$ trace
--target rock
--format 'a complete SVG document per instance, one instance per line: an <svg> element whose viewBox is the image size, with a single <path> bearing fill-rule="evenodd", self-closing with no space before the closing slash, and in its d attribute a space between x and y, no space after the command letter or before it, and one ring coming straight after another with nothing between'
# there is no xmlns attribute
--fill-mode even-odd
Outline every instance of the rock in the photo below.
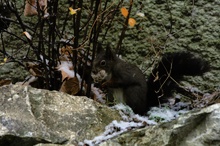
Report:
<svg viewBox="0 0 220 146"><path fill-rule="evenodd" d="M59 146L63 145L68 146L72 146L77 145L87 139L92 139L104 132L106 126L114 120L122 120L118 112L111 109L85 97L80 97L68 95L60 92L37 89L28 86L12 85L0 87L0 146L13 146L17 145L28 146ZM215 146L220 145L220 104L216 104L199 110L195 110L181 116L177 119L170 122L159 124L155 126L149 126L127 132L112 139L110 139L100 144L102 146L138 145L157 146L208 146L210 145Z"/></svg>
<svg viewBox="0 0 220 146"><path fill-rule="evenodd" d="M115 111L92 100L85 97L81 97L73 96L63 93L55 91L50 91L38 89L33 88L28 86L14 85L0 87L0 146L12 146L16 145L23 146L32 146L39 143L46 144L63 144L67 143L76 144L81 141L85 139L92 139L96 136L103 132L106 125L110 124L114 120L121 120L120 116L117 111Z"/></svg>
<svg viewBox="0 0 220 146"><path fill-rule="evenodd" d="M142 146L140 145L155 146L208 146L212 145L213 146L219 146L220 144L220 104L216 104L206 108L188 113L181 116L177 119L170 122L164 123L154 126L136 130L122 135L114 139L103 142L100 146L126 145L125 144L131 145L135 145Z"/></svg>

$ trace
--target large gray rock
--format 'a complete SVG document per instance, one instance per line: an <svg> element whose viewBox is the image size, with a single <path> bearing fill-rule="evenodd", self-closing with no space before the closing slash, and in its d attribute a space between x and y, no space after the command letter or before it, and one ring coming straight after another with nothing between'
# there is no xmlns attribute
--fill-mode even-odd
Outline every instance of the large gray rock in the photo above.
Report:
<svg viewBox="0 0 220 146"><path fill-rule="evenodd" d="M76 144L80 141L82 141L85 139L92 139L104 131L105 126L109 124L113 120L119 120L121 119L117 111L111 109L85 97L78 97L65 94L60 92L43 90L37 89L27 86L14 85L4 86L0 88L0 146L31 146L35 144L42 143L47 143L60 144L69 143Z"/></svg>
<svg viewBox="0 0 220 146"><path fill-rule="evenodd" d="M129 145L148 146L220 146L220 104L216 104L209 107L202 109L198 111L193 111L187 114L181 116L177 119L170 122L160 124L156 126L147 127L142 129L135 130L135 131L124 134L114 139L105 142L100 145L103 146Z"/></svg>
<svg viewBox="0 0 220 146"><path fill-rule="evenodd" d="M0 146L30 146L34 145L39 146L57 146L61 145L72 146L78 144L86 139L92 139L100 135L105 131L105 127L114 120L122 120L118 112L97 103L85 97L77 97L54 91L50 91L37 89L28 86L10 85L8 86L0 87ZM200 110L190 112L181 116L177 119L170 122L164 123L154 126L149 126L128 132L99 144L103 146L110 145L114 146L119 145L136 145L159 146L210 146L208 145L216 146L220 145L220 104L216 104Z"/></svg>

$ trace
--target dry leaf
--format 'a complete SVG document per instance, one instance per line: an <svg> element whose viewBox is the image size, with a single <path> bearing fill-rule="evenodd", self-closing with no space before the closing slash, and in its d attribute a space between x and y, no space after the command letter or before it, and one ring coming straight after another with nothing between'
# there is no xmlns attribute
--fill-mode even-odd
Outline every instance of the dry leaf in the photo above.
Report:
<svg viewBox="0 0 220 146"><path fill-rule="evenodd" d="M3 60L5 64L7 60L7 57L6 56Z"/></svg>
<svg viewBox="0 0 220 146"><path fill-rule="evenodd" d="M62 82L65 78L71 78L75 76L75 71L74 73L72 62L66 61L61 61L61 64L56 67L57 70L61 71L62 78Z"/></svg>
<svg viewBox="0 0 220 146"><path fill-rule="evenodd" d="M122 15L126 18L128 15L128 10L124 7L123 6L120 10Z"/></svg>
<svg viewBox="0 0 220 146"><path fill-rule="evenodd" d="M131 27L134 27L136 23L136 20L133 18L129 18L128 23Z"/></svg>
<svg viewBox="0 0 220 146"><path fill-rule="evenodd" d="M39 14L37 13L36 4L35 0L26 0L26 2L24 12L24 16L31 16Z"/></svg>
<svg viewBox="0 0 220 146"><path fill-rule="evenodd" d="M136 15L141 17L145 17L145 14L140 12L137 12Z"/></svg>
<svg viewBox="0 0 220 146"><path fill-rule="evenodd" d="M24 16L31 16L38 15L37 8L37 0L26 0L26 2L24 12ZM47 0L38 0L39 6L42 11L44 11L45 15L47 12Z"/></svg>
<svg viewBox="0 0 220 146"><path fill-rule="evenodd" d="M79 86L79 81L77 77L72 77L74 78L68 78L70 79L66 78L66 79L62 84L60 90L62 92L64 92L71 95L75 95L79 92L80 88L79 89L80 84Z"/></svg>
<svg viewBox="0 0 220 146"><path fill-rule="evenodd" d="M67 79L65 78L69 79L70 77L69 76L65 71L61 70L62 80L63 83L64 79Z"/></svg>
<svg viewBox="0 0 220 146"><path fill-rule="evenodd" d="M153 81L154 82L158 81L159 79L159 72L156 72L156 75Z"/></svg>
<svg viewBox="0 0 220 146"><path fill-rule="evenodd" d="M72 15L76 14L77 12L78 11L82 8L74 9L71 7L69 7L70 13Z"/></svg>
<svg viewBox="0 0 220 146"><path fill-rule="evenodd" d="M22 33L30 40L32 39L32 36L26 31Z"/></svg>
<svg viewBox="0 0 220 146"><path fill-rule="evenodd" d="M40 69L36 68L30 68L29 71L31 74L32 75L36 77L42 77L42 73Z"/></svg>
<svg viewBox="0 0 220 146"><path fill-rule="evenodd" d="M71 46L66 45L66 46L61 47L63 48L59 48L60 57L58 58L62 61L71 61L71 59L73 55L73 47Z"/></svg>
<svg viewBox="0 0 220 146"><path fill-rule="evenodd" d="M38 64L31 62L27 62L26 65L31 75L35 76L36 77L42 77L42 72L40 66Z"/></svg>
<svg viewBox="0 0 220 146"><path fill-rule="evenodd" d="M0 65L4 65L7 61L7 57L6 56L3 60L3 62L0 62Z"/></svg>
<svg viewBox="0 0 220 146"><path fill-rule="evenodd" d="M3 79L1 79L0 82L0 86L7 85L11 84L11 80Z"/></svg>

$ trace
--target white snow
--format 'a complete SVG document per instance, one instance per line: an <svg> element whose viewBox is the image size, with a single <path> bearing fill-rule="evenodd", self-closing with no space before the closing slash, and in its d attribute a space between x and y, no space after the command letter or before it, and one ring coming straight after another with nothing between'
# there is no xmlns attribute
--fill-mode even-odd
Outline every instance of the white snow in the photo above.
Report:
<svg viewBox="0 0 220 146"><path fill-rule="evenodd" d="M107 140L115 137L127 131L133 130L139 128L145 127L149 125L154 125L158 123L159 122L165 122L170 121L177 118L180 115L189 111L189 103L179 102L173 105L163 104L161 108L157 107L154 107L149 111L147 113L148 116L141 116L137 114L134 114L130 107L127 106L121 103L114 106L111 108L118 110L123 120L121 121L117 121L115 120L105 127L105 131L100 135L95 137L94 139L90 140L87 139L82 142L79 143L79 145L86 145L84 144L91 146L97 145Z"/></svg>
<svg viewBox="0 0 220 146"><path fill-rule="evenodd" d="M91 140L86 139L84 142L80 142L79 145L84 145L86 144L90 146L98 145L98 144L123 133L127 131L128 131L139 128L144 127L147 125L153 125L158 123L148 119L148 117L141 116L133 113L133 112L130 107L127 106L120 103L112 107L113 108L119 110L120 115L121 114L123 121L117 121L115 120L105 127L105 131L100 135Z"/></svg>

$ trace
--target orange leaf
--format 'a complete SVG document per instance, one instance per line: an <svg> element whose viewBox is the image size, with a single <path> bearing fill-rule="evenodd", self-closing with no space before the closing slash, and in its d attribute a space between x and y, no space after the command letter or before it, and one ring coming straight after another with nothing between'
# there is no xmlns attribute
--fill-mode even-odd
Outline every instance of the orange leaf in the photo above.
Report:
<svg viewBox="0 0 220 146"><path fill-rule="evenodd" d="M124 7L123 7L119 10L121 10L121 14L126 18L128 15L128 10Z"/></svg>
<svg viewBox="0 0 220 146"><path fill-rule="evenodd" d="M129 18L128 23L131 27L134 27L136 23L136 20L133 18Z"/></svg>

